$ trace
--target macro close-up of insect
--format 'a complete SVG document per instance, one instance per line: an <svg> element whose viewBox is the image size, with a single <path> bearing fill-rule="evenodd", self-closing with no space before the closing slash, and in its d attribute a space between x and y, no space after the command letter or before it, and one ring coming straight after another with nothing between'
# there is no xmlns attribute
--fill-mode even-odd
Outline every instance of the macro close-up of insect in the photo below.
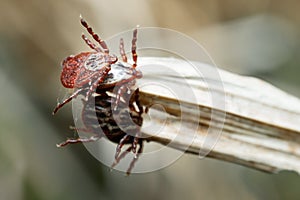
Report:
<svg viewBox="0 0 300 200"><path fill-rule="evenodd" d="M274 0L252 1L225 0L203 1L130 1L104 0L88 1L84 0L72 1L68 0L50 1L26 0L23 4L18 0L2 0L1 4L0 51L1 128L0 133L0 199L26 200L31 199L95 200L102 199L142 200L165 199L216 199L245 200L260 199L289 200L300 199L300 130L300 36L299 0L282 1Z"/></svg>
<svg viewBox="0 0 300 200"><path fill-rule="evenodd" d="M143 149L143 141L140 137L143 120L142 115L144 111L139 101L139 90L136 86L136 79L142 78L142 72L136 69L137 65L137 55L136 51L137 33L137 27L133 31L133 35L131 51L133 64L128 63L124 47L124 42L121 37L119 49L122 61L118 61L117 56L111 55L105 41L99 37L82 17L79 18L82 25L100 46L98 46L89 39L86 35L82 34L82 38L85 42L93 51L85 52L69 56L62 62L61 82L63 86L74 90L71 95L56 106L52 114L54 114L67 103L79 96L83 96L82 102L83 106L81 113L83 123L85 127L75 128L75 130L93 134L89 137L80 137L66 140L56 146L61 147L70 144L79 143L92 142L104 137L117 144L114 163L112 165L113 168L127 153L134 152L134 157L126 173L129 174ZM121 149L126 144L130 144L126 151L121 153Z"/></svg>

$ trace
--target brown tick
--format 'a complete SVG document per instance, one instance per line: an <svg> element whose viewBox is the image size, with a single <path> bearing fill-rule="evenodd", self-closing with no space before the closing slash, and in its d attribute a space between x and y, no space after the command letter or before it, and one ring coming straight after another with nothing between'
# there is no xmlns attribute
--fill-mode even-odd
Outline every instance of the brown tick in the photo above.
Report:
<svg viewBox="0 0 300 200"><path fill-rule="evenodd" d="M67 139L65 142L56 145L60 147L73 143L79 143L95 141L104 136L113 142L118 144L116 149L115 160L111 167L113 167L129 152L133 152L135 155L126 173L129 174L143 149L143 139L139 137L143 120L142 116L143 108L140 104L139 99L139 90L135 87L136 79L143 77L141 71L136 70L137 64L136 42L137 40L137 29L134 29L131 49L133 64L128 63L124 48L124 42L121 37L119 47L122 61L118 61L118 57L109 54L109 50L105 42L97 35L82 17L80 21L87 31L100 46L96 45L83 34L82 38L89 47L95 51L87 52L83 52L75 56L69 56L62 62L61 82L64 87L74 89L74 93L57 105L52 114L54 114L67 103L79 95L84 95L83 103L84 105L82 112L82 120L85 128L74 128L78 131L93 133L92 137L84 138ZM126 143L131 145L121 154L121 149ZM136 149L139 144L139 150Z"/></svg>

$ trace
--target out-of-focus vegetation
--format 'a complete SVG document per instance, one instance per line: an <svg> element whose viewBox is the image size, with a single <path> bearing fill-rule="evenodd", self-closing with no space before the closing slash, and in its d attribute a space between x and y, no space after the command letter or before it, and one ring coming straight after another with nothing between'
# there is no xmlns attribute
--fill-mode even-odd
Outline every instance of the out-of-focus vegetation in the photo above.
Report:
<svg viewBox="0 0 300 200"><path fill-rule="evenodd" d="M142 26L156 26L170 28L184 33L194 38L205 47L220 67L238 73L260 77L272 83L278 87L299 97L300 51L300 14L299 10L300 4L299 0L256 0L252 1L224 0L199 1L193 0L167 0L163 1L153 0L145 1L131 0L127 1L57 0L50 1L28 0L24 1L10 0L2 0L0 5L0 84L1 93L0 104L1 112L0 121L0 199L139 199L206 199L299 199L300 195L300 177L293 173L287 172L271 175L215 160L209 159L201 160L191 156L184 156L168 168L152 173L131 176L126 178L123 174L116 171L111 172L88 153L82 145L74 145L62 150L56 148L55 144L72 135L68 127L73 124L72 119L71 107L67 106L54 117L50 114L56 103L56 98L64 95L65 91L61 88L59 78L61 61L67 56L88 49L79 37L83 30L79 23L79 14L83 15L103 38L107 38L111 35L135 27L138 23Z"/></svg>

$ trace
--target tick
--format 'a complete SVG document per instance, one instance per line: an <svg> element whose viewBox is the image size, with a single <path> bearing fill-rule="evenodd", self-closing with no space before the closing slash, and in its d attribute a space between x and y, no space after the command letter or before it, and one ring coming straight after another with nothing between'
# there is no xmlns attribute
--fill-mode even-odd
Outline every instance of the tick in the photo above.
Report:
<svg viewBox="0 0 300 200"><path fill-rule="evenodd" d="M82 17L79 18L82 25L99 45L99 46L94 43L82 33L82 38L93 51L79 53L78 55L67 57L62 63L62 70L60 78L62 85L67 88L74 89L74 91L71 95L56 106L53 112L53 115L66 104L79 95L83 95L83 108L81 112L84 128L74 128L78 131L93 133L92 137L69 139L57 145L59 147L65 146L69 144L89 142L95 141L104 136L111 141L117 144L115 156L115 160L112 165L113 168L127 153L134 152L134 157L126 173L129 174L143 149L143 140L141 137L141 128L143 121L142 115L144 110L139 101L139 90L136 85L136 79L142 78L142 72L136 69L137 65L137 27L133 31L133 35L131 51L133 64L129 63L124 48L124 42L122 38L120 40L119 50L121 55L122 61L118 61L116 56L110 54L106 42L99 37ZM121 149L126 144L130 144L126 151L121 153Z"/></svg>

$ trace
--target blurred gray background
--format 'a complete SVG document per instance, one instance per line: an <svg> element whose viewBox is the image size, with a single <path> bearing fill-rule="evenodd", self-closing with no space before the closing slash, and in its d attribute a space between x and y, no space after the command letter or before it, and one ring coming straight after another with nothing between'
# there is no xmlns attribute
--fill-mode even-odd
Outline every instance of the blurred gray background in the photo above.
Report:
<svg viewBox="0 0 300 200"><path fill-rule="evenodd" d="M236 73L259 77L300 98L299 84L300 62L300 14L299 10L300 4L299 0L256 0L252 1L240 0L185 0L144 1L134 0L123 1L85 0L54 0L50 1L34 0L0 0L0 89L1 93L0 104L1 111L0 120L0 199L28 199L32 200L39 199L146 199L300 199L300 176L291 172L281 172L277 174L268 174L225 162L209 159L200 160L195 156L185 155L171 166L156 172L125 177L123 173L109 170L90 155L82 145L73 145L63 149L56 148L55 144L74 134L68 129L73 122L70 104L55 116L50 115L58 99L67 94L60 84L61 61L68 55L88 50L80 37L83 30L79 23L79 17L81 13L104 39L114 34L133 28L138 24L142 26L155 26L169 28L182 32L193 38L206 48L219 67Z"/></svg>

